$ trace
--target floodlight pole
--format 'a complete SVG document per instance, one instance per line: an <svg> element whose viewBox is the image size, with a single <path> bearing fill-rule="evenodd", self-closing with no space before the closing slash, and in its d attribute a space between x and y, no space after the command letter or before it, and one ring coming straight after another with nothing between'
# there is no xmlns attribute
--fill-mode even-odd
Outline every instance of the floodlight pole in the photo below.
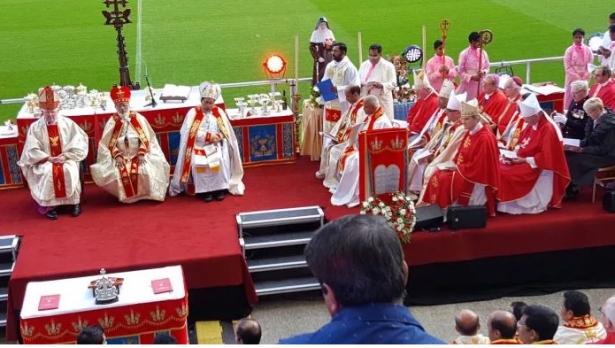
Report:
<svg viewBox="0 0 615 348"><path fill-rule="evenodd" d="M126 0L106 0L102 2L109 8L113 9L110 11L103 10L101 14L106 18L105 25L113 25L117 33L117 51L119 58L120 86L128 86L131 90L136 90L140 89L140 85L138 82L133 85L130 77L127 54L125 44L125 40L122 34L123 24L132 23L129 18L132 9L126 8L128 1ZM126 9L120 9L120 7L124 8Z"/></svg>

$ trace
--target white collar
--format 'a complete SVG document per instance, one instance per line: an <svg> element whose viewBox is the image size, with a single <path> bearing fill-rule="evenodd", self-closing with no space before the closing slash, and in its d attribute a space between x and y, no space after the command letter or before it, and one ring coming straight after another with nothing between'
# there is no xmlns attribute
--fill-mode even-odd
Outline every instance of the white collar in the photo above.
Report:
<svg viewBox="0 0 615 348"><path fill-rule="evenodd" d="M483 124L481 122L477 122L479 123L473 128L475 129L470 130L470 135L474 135L483 128Z"/></svg>

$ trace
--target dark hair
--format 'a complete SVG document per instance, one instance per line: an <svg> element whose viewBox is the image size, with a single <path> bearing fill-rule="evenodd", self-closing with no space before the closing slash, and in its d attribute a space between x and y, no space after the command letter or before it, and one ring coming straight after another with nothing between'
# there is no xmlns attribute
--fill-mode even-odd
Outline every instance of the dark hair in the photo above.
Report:
<svg viewBox="0 0 615 348"><path fill-rule="evenodd" d="M456 327L461 334L465 336L471 336L476 335L476 334L478 330L479 320L475 320L477 321L471 325L465 325L459 321L457 320L459 319L455 318Z"/></svg>
<svg viewBox="0 0 615 348"><path fill-rule="evenodd" d="M94 326L90 326L82 328L77 337L77 344L103 344L105 340L104 337L104 331L101 326L96 325L92 325Z"/></svg>
<svg viewBox="0 0 615 348"><path fill-rule="evenodd" d="M526 318L525 325L528 329L534 330L538 335L540 341L553 339L559 325L559 316L551 309L541 305L531 305L524 308L523 313Z"/></svg>
<svg viewBox="0 0 615 348"><path fill-rule="evenodd" d="M153 344L168 344L166 345L173 344L177 344L177 341L175 337L166 332L162 332L155 335Z"/></svg>
<svg viewBox="0 0 615 348"><path fill-rule="evenodd" d="M515 317L518 322L522 317L524 308L528 306L527 305L526 303L521 301L517 301L511 303L512 312ZM523 95L524 99L528 97L532 93L527 93Z"/></svg>
<svg viewBox="0 0 615 348"><path fill-rule="evenodd" d="M336 47L337 46L345 55L347 52L347 47L345 43L341 42L337 42L333 43L332 47Z"/></svg>
<svg viewBox="0 0 615 348"><path fill-rule="evenodd" d="M609 19L611 20L615 20L615 12L614 12L610 14Z"/></svg>
<svg viewBox="0 0 615 348"><path fill-rule="evenodd" d="M382 52L382 46L379 44L374 44L370 45L369 49L370 51L372 50L376 50L380 55Z"/></svg>
<svg viewBox="0 0 615 348"><path fill-rule="evenodd" d="M361 94L361 87L357 85L353 85L349 88L348 88L350 93L353 94Z"/></svg>
<svg viewBox="0 0 615 348"><path fill-rule="evenodd" d="M596 70L600 70L601 74L599 75L602 76L611 77L612 73L610 67L606 66L601 66L597 68L596 69Z"/></svg>
<svg viewBox="0 0 615 348"><path fill-rule="evenodd" d="M565 309L571 311L574 317L580 317L591 314L591 311L588 297L583 293L579 291L572 290L564 292L564 300L563 304Z"/></svg>
<svg viewBox="0 0 615 348"><path fill-rule="evenodd" d="M238 322L236 331L237 339L241 340L243 344L259 344L261 339L262 333L261 327L255 320L251 319L243 319ZM255 325L245 325L248 323L252 323Z"/></svg>
<svg viewBox="0 0 615 348"><path fill-rule="evenodd" d="M480 34L477 32L471 32L469 35L468 39L470 43L471 43L480 39Z"/></svg>
<svg viewBox="0 0 615 348"><path fill-rule="evenodd" d="M610 25L609 28L609 33L615 33L615 23L614 25Z"/></svg>
<svg viewBox="0 0 615 348"><path fill-rule="evenodd" d="M572 35L573 37L579 34L583 36L585 36L585 32L582 28L579 28L575 29L572 33Z"/></svg>
<svg viewBox="0 0 615 348"><path fill-rule="evenodd" d="M367 215L347 215L324 225L315 233L305 249L305 254L308 265L314 275L321 283L329 286L333 291L338 302L343 306L348 306L372 303L389 303L402 298L405 288L403 265L404 260L402 247L397 234L388 226L386 221L383 217Z"/></svg>
<svg viewBox="0 0 615 348"><path fill-rule="evenodd" d="M491 329L499 331L502 339L512 339L515 337L517 330L517 321L512 321L502 320L497 317L491 317Z"/></svg>
<svg viewBox="0 0 615 348"><path fill-rule="evenodd" d="M434 49L434 50L443 45L443 41L438 39L439 40L435 40L433 45Z"/></svg>

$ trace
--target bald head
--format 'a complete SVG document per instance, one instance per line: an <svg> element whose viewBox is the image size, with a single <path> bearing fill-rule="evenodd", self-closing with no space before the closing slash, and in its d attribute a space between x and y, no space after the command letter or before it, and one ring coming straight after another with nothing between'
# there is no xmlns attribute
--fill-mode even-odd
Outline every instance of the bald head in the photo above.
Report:
<svg viewBox="0 0 615 348"><path fill-rule="evenodd" d="M241 319L237 325L235 333L236 344L259 344L261 339L262 333L260 325L255 320L251 319Z"/></svg>
<svg viewBox="0 0 615 348"><path fill-rule="evenodd" d="M460 311L455 318L456 328L458 333L464 336L475 336L480 329L479 317L474 311L467 309L463 309L465 310Z"/></svg>
<svg viewBox="0 0 615 348"><path fill-rule="evenodd" d="M517 329L517 321L513 313L506 311L496 311L491 313L488 319L488 334L491 341L503 339L514 339Z"/></svg>
<svg viewBox="0 0 615 348"><path fill-rule="evenodd" d="M379 100L373 95L369 95L364 98L364 112L368 115L372 115L380 106Z"/></svg>

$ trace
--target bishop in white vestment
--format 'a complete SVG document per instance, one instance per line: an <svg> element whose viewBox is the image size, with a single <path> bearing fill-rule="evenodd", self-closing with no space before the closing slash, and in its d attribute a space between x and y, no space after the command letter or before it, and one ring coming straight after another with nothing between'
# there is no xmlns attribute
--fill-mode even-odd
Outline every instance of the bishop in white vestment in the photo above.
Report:
<svg viewBox="0 0 615 348"><path fill-rule="evenodd" d="M363 123L357 124L349 139L348 145L340 157L338 165L339 184L330 190L333 194L331 200L331 204L337 206L346 205L349 207L354 207L359 205L359 161L358 138L358 133L362 131L369 131L379 129L391 128L392 124L390 120L385 114L383 109L379 104L378 99L374 96L366 96L364 103L364 111L367 116Z"/></svg>
<svg viewBox="0 0 615 348"><path fill-rule="evenodd" d="M397 79L395 67L392 63L382 58L381 54L382 50L382 46L378 44L370 45L369 52L369 59L361 64L359 71L362 89L362 95L375 95L379 100L380 104L384 109L386 115L392 120L394 120L393 91L397 85Z"/></svg>
<svg viewBox="0 0 615 348"><path fill-rule="evenodd" d="M82 189L82 183L80 177L80 162L84 160L88 153L88 138L86 134L76 123L69 119L58 115L59 96L51 87L45 87L41 92L39 98L39 105L44 115L33 123L28 130L22 154L18 164L21 168L33 198L39 207L39 212L54 220L58 218L57 207L67 205L72 207L71 216L80 216L81 210L80 204Z"/></svg>
<svg viewBox="0 0 615 348"><path fill-rule="evenodd" d="M170 167L158 143L156 135L145 117L129 110L129 104L131 93L129 88L125 86L120 87L114 86L110 92L110 96L114 103L117 111L108 121L105 126L102 137L98 145L97 162L90 167L94 182L123 203L133 203L140 200L147 200L164 201L169 181Z"/></svg>
<svg viewBox="0 0 615 348"><path fill-rule="evenodd" d="M243 195L245 188L242 178L244 173L236 137L226 112L214 104L220 94L220 85L203 82L199 87L201 98L201 105L190 110L186 116L180 132L181 136L177 162L169 190L170 195L174 196L185 190L190 196L195 194L207 202L224 199L227 191L233 195Z"/></svg>

